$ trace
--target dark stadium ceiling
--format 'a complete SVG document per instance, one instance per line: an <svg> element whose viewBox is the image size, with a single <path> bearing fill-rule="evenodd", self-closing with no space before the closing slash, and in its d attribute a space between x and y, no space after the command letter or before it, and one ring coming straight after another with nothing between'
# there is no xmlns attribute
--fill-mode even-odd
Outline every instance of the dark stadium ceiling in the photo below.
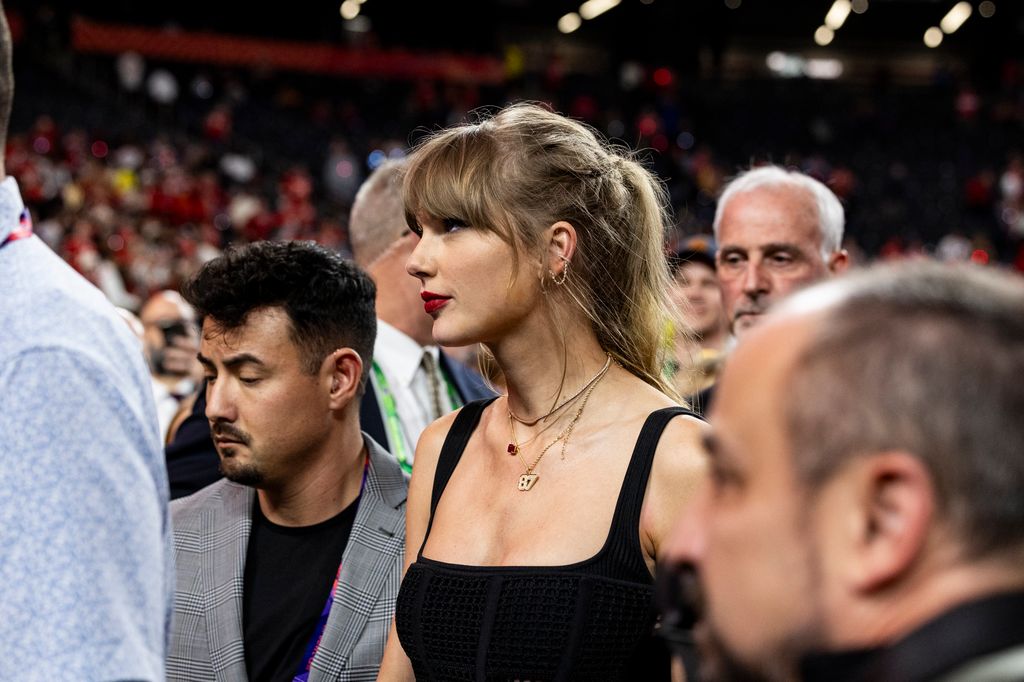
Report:
<svg viewBox="0 0 1024 682"><path fill-rule="evenodd" d="M579 10L581 0L365 0L358 5L361 25L379 46L499 54L504 44L564 40L604 49L614 59L634 59L688 68L702 52L720 53L728 49L763 50L844 51L848 53L927 52L922 38L929 27L936 26L958 0L843 0L868 9L862 13L851 12L827 48L814 45L815 30L822 25L834 0L625 0L565 37L555 29L560 16ZM75 13L102 21L154 25L301 40L343 42L355 39L339 12L341 0L297 0L286 3L243 3L185 0L169 3L118 0L45 3L37 0L8 0L7 6L28 14L50 7L59 15ZM972 14L957 32L945 36L939 50L963 59L995 63L1024 54L1024 0L991 0L982 11L980 0L970 0ZM992 17L981 16L994 8Z"/></svg>

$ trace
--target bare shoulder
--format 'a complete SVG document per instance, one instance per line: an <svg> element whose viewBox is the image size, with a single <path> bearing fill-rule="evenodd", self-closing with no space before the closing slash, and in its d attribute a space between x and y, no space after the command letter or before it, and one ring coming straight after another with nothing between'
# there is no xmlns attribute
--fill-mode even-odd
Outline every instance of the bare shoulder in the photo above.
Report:
<svg viewBox="0 0 1024 682"><path fill-rule="evenodd" d="M669 421L660 437L653 462L651 480L655 484L665 483L676 491L680 491L679 484L688 482L697 484L705 472L705 458L703 453L702 436L707 424L698 418L688 415L679 415Z"/></svg>
<svg viewBox="0 0 1024 682"><path fill-rule="evenodd" d="M664 542L688 503L694 499L706 476L707 464L702 445L702 434L707 425L698 418L686 415L680 415L670 420L661 435L655 454L644 502L641 527L645 550L652 562L659 557Z"/></svg>
<svg viewBox="0 0 1024 682"><path fill-rule="evenodd" d="M421 435L416 445L414 463L410 487L410 499L413 495L413 489L425 485L429 488L430 484L433 480L442 446L457 416L461 412L461 408L442 417L428 425Z"/></svg>

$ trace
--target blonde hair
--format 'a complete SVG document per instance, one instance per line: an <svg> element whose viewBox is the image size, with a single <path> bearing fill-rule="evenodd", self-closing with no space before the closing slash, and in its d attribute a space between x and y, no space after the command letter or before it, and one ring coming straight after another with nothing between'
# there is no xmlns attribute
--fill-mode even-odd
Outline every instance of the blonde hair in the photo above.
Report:
<svg viewBox="0 0 1024 682"><path fill-rule="evenodd" d="M513 247L514 271L518 270L520 256L540 260L546 245L540 243L540 235L557 221L567 221L577 230L577 243L566 284L558 289L588 317L600 346L627 370L668 395L679 397L662 375L666 349L663 338L666 321L677 317L667 296L669 280L664 245L667 222L667 195L661 183L626 150L611 146L590 127L531 103L516 103L476 122L445 129L422 141L409 158L403 185L406 219L417 230L416 215L459 219L468 225L493 232Z"/></svg>

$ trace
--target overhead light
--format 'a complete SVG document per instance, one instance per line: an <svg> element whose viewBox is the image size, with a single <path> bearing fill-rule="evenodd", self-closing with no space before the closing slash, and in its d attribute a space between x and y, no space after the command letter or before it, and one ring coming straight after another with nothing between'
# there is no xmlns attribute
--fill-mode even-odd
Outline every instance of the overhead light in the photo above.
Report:
<svg viewBox="0 0 1024 682"><path fill-rule="evenodd" d="M990 18L994 15L996 8L995 3L989 0L985 0L979 4L978 10L980 15L984 18Z"/></svg>
<svg viewBox="0 0 1024 682"><path fill-rule="evenodd" d="M966 1L962 1L955 4L943 18L940 23L941 30L947 34L951 34L957 30L967 19L972 14L972 7L970 3Z"/></svg>
<svg viewBox="0 0 1024 682"><path fill-rule="evenodd" d="M843 71L842 63L836 59L823 59L813 58L807 60L804 66L804 74L808 77L814 79L837 79L842 75Z"/></svg>
<svg viewBox="0 0 1024 682"><path fill-rule="evenodd" d="M588 0L579 7L579 15L584 19L590 20L619 5L622 0Z"/></svg>
<svg viewBox="0 0 1024 682"><path fill-rule="evenodd" d="M776 51L769 54L766 59L766 65L774 75L785 78L791 78L806 77L816 79L836 79L842 76L843 70L842 62L836 59L806 58L796 55Z"/></svg>
<svg viewBox="0 0 1024 682"><path fill-rule="evenodd" d="M827 26L822 25L814 32L814 40L817 45L822 46L827 46L834 40L834 31Z"/></svg>
<svg viewBox="0 0 1024 682"><path fill-rule="evenodd" d="M742 0L725 0L725 6L729 9L734 10L739 8L742 4Z"/></svg>
<svg viewBox="0 0 1024 682"><path fill-rule="evenodd" d="M777 51L773 51L766 57L766 64L773 72L780 72L785 69L789 58L785 53Z"/></svg>
<svg viewBox="0 0 1024 682"><path fill-rule="evenodd" d="M869 4L868 0L852 0L851 7L852 11L856 14L861 14L865 13L868 9Z"/></svg>
<svg viewBox="0 0 1024 682"><path fill-rule="evenodd" d="M361 4L356 0L345 0L340 7L340 13L343 19L348 20L354 19L360 14Z"/></svg>
<svg viewBox="0 0 1024 682"><path fill-rule="evenodd" d="M833 31L837 30L843 25L851 10L851 4L850 0L835 0L825 18L825 25Z"/></svg>
<svg viewBox="0 0 1024 682"><path fill-rule="evenodd" d="M924 33L924 42L927 47L931 48L935 48L939 46L943 39L943 33L941 29L937 27L931 27Z"/></svg>
<svg viewBox="0 0 1024 682"><path fill-rule="evenodd" d="M581 26L582 22L581 16L573 11L562 16L558 21L557 26L559 31L565 34L571 33L578 29Z"/></svg>

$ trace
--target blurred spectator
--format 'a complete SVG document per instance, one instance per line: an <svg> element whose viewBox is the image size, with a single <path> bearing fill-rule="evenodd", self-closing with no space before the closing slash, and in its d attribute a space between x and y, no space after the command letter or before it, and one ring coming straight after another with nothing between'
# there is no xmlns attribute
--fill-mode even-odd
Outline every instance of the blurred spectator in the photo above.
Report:
<svg viewBox="0 0 1024 682"><path fill-rule="evenodd" d="M144 348L152 377L162 439L166 439L169 426L180 408L183 400L194 392L203 372L196 357L200 345L193 308L174 290L164 290L153 294L143 306L139 316L144 328Z"/></svg>
<svg viewBox="0 0 1024 682"><path fill-rule="evenodd" d="M673 600L665 615L669 628L697 618L695 634L703 656L701 680L908 681L1007 681L1024 679L1024 511L1018 496L1024 481L1024 385L1017 378L1024 375L1024 285L1019 278L972 266L950 267L931 262L882 266L797 293L741 341L723 373L705 441L711 474L699 499L684 516L673 535L671 557L659 573L664 585L682 587L682 599Z"/></svg>
<svg viewBox="0 0 1024 682"><path fill-rule="evenodd" d="M725 311L721 289L717 278L714 246L709 239L696 237L691 239L669 259L673 277L672 298L681 311L688 328L692 329L694 336L689 338L682 334L675 334L673 371L676 389L681 396L690 396L709 387L715 381L724 352L730 339L728 316Z"/></svg>
<svg viewBox="0 0 1024 682"><path fill-rule="evenodd" d="M107 300L34 235L15 178L4 175L3 156L14 88L11 60L11 39L3 10L0 6L0 276L4 293L0 298L0 532L0 585L0 680L163 680L170 613L170 590L173 577L166 478L149 380L138 342Z"/></svg>

